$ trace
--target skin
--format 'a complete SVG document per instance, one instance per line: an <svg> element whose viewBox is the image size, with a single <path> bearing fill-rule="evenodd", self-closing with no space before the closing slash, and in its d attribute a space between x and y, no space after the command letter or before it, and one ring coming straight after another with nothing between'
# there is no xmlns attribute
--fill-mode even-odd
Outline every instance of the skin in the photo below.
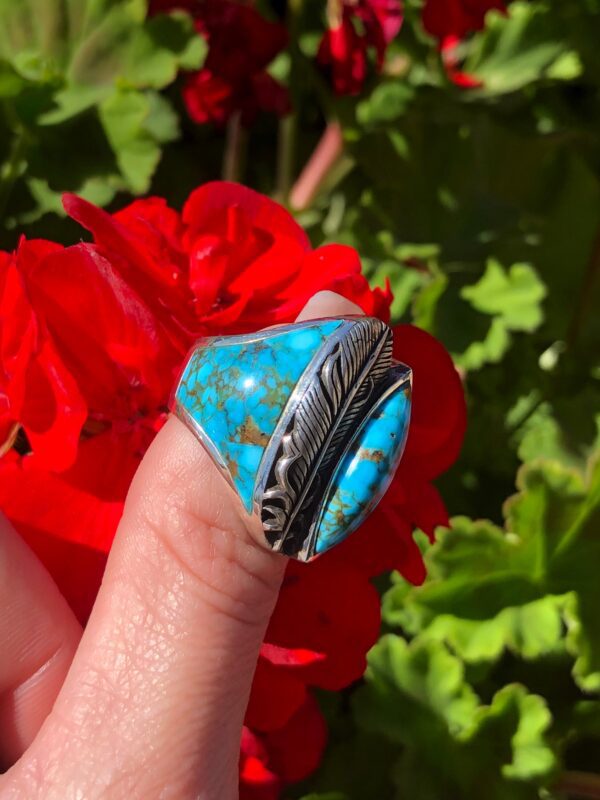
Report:
<svg viewBox="0 0 600 800"><path fill-rule="evenodd" d="M200 444L180 421L172 417L155 438L132 483L93 612L84 632L49 575L5 519L0 519L0 761L6 772L0 778L0 800L92 800L96 798L234 800L238 795L238 763L241 729L259 649L280 588L286 560L256 544L239 513L231 491ZM308 302L297 320L362 313L354 304L334 293L321 291Z"/></svg>

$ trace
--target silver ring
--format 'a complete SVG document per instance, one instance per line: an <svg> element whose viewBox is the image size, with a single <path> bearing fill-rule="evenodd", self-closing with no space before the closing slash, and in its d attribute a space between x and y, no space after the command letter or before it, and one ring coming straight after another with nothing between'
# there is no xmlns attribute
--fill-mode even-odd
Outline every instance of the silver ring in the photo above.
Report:
<svg viewBox="0 0 600 800"><path fill-rule="evenodd" d="M408 431L411 403L412 374L410 368L392 359L392 333L389 327L376 318L358 317L323 319L269 329L250 334L201 339L189 355L172 395L171 408L199 439L237 495L251 531L261 545L306 562L343 540L362 523L386 491L400 460Z"/></svg>

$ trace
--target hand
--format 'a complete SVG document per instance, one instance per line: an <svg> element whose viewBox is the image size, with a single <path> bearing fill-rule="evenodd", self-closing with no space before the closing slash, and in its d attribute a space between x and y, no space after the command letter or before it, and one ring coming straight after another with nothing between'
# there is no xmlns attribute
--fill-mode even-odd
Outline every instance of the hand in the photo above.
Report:
<svg viewBox="0 0 600 800"><path fill-rule="evenodd" d="M174 417L159 432L133 480L94 609L84 632L43 567L5 520L0 522L0 754L6 768L16 762L0 780L0 798L59 800L105 798L193 798L229 800L238 796L238 764L241 729L259 649L278 593L287 560L254 544L238 512L230 490L197 439ZM356 305L329 291L313 296L298 319L361 313Z"/></svg>

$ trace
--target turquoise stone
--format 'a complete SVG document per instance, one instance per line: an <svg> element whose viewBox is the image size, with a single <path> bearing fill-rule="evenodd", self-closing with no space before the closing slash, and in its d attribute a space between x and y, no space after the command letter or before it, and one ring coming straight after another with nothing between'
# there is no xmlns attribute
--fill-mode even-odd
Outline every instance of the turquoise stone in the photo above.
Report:
<svg viewBox="0 0 600 800"><path fill-rule="evenodd" d="M272 329L247 337L233 336L213 341L210 347L196 350L185 369L175 395L176 403L193 418L212 442L247 510L251 512L255 481L264 451L292 392L302 374L325 341L341 324L342 320L327 320L284 329L279 333Z"/></svg>
<svg viewBox="0 0 600 800"><path fill-rule="evenodd" d="M331 485L331 489L318 525L315 552L321 553L331 548L355 530L373 509L387 489L401 458L408 430L411 404L409 385L404 383L382 401L360 431L336 470Z"/></svg>

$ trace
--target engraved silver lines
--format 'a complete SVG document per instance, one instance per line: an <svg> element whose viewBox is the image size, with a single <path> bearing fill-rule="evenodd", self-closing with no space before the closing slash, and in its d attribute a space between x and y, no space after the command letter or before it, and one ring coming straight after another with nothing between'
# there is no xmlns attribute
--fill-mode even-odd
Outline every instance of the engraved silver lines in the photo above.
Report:
<svg viewBox="0 0 600 800"><path fill-rule="evenodd" d="M392 363L392 333L385 324L374 318L357 319L347 322L340 336L330 337L329 345L316 356L321 361L314 366L314 375L298 401L295 410L281 434L280 444L267 477L260 513L264 530L271 547L289 555L296 555L313 543L312 533L325 489L341 455L367 413L386 386L386 379Z"/></svg>

